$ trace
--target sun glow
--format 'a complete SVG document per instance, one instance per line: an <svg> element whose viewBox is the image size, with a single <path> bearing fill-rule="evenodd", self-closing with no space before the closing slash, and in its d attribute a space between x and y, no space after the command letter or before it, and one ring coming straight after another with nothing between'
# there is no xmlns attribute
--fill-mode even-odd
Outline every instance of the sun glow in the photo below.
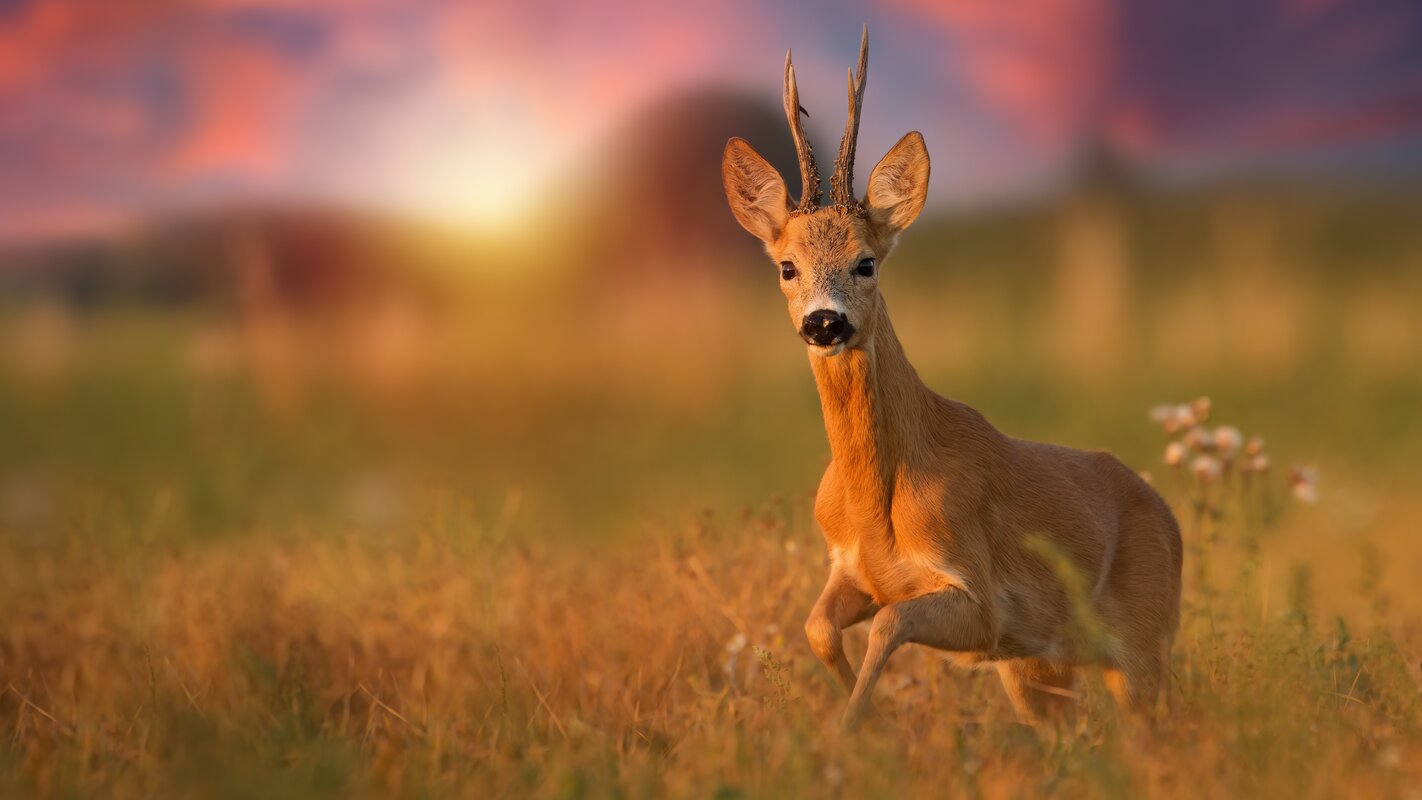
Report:
<svg viewBox="0 0 1422 800"><path fill-rule="evenodd" d="M425 163L412 176L409 188L411 206L419 213L436 220L471 227L478 232L489 233L510 232L532 221L541 180L527 165L527 159L515 153L474 148L461 148L455 152L429 154Z"/></svg>
<svg viewBox="0 0 1422 800"><path fill-rule="evenodd" d="M504 116L492 125L475 125L474 130L447 134L421 144L403 181L402 201L408 208L435 221L452 224L485 235L511 235L527 228L537 218L538 206L552 177L555 147L548 134L526 118Z"/></svg>

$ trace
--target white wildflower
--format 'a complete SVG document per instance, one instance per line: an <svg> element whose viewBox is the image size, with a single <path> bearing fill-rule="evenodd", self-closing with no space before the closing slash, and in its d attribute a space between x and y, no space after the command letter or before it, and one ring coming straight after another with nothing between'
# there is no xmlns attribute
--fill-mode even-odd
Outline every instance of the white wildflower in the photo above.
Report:
<svg viewBox="0 0 1422 800"><path fill-rule="evenodd" d="M1172 420L1175 414L1174 406L1167 404L1162 404L1151 407L1149 414L1150 420L1164 427Z"/></svg>
<svg viewBox="0 0 1422 800"><path fill-rule="evenodd" d="M723 663L723 670L732 684L736 683L738 667L741 655L748 643L747 638L743 633L736 633L725 645L726 658Z"/></svg>
<svg viewBox="0 0 1422 800"><path fill-rule="evenodd" d="M1214 444L1224 459L1231 459L1236 455L1242 444L1243 439L1239 430L1232 426L1221 426L1214 431Z"/></svg>
<svg viewBox="0 0 1422 800"><path fill-rule="evenodd" d="M1175 406L1172 414L1165 424L1165 431L1172 434L1178 431L1194 426L1197 421L1194 413L1190 406L1185 404Z"/></svg>
<svg viewBox="0 0 1422 800"><path fill-rule="evenodd" d="M1209 430L1199 425L1188 430L1182 438L1182 443L1190 450L1196 452L1206 452L1213 449L1214 441Z"/></svg>
<svg viewBox="0 0 1422 800"><path fill-rule="evenodd" d="M1191 403L1191 409L1196 423L1202 423L1208 420L1211 410L1211 399L1207 396L1201 396Z"/></svg>
<svg viewBox="0 0 1422 800"><path fill-rule="evenodd" d="M1206 455L1202 455L1195 458L1191 463L1191 470L1195 478L1203 483L1209 483L1219 479L1221 472L1221 464L1216 458Z"/></svg>
<svg viewBox="0 0 1422 800"><path fill-rule="evenodd" d="M1170 442L1165 448L1163 460L1166 465L1173 467L1177 467L1184 463L1187 453L1187 448L1180 442Z"/></svg>
<svg viewBox="0 0 1422 800"><path fill-rule="evenodd" d="M1300 467L1295 467L1290 470L1289 477L1290 488L1294 497L1301 502L1312 505L1317 503L1319 499L1317 487L1317 473L1312 469Z"/></svg>

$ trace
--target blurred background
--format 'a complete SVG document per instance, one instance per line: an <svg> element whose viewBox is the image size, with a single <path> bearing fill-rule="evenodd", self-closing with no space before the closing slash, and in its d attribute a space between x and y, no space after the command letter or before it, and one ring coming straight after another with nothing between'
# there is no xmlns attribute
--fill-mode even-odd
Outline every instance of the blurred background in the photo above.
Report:
<svg viewBox="0 0 1422 800"><path fill-rule="evenodd" d="M1410 0L1288 0L1152 4L1081 0L751 4L394 1L309 2L0 0L0 533L20 548L75 541L163 544L324 529L398 536L457 504L485 525L595 545L645 528L647 520L707 510L715 515L813 491L828 453L813 385L767 260L726 209L718 163L727 137L743 136L789 176L795 163L779 96L785 50L792 47L814 145L831 153L844 123L844 77L867 21L871 53L857 186L903 132L922 130L934 162L930 204L884 269L883 287L905 348L931 388L974 405L1009 434L1117 450L1133 467L1160 475L1162 439L1145 417L1151 404L1211 395L1217 418L1268 438L1275 460L1318 469L1322 500L1291 547L1330 553L1363 536L1422 571L1422 552L1399 545L1421 520L1422 420L1422 6Z"/></svg>
<svg viewBox="0 0 1422 800"><path fill-rule="evenodd" d="M1262 795L1401 796L1418 784L1422 643L1422 206L1422 4L1415 0L892 0L888 3L605 0L0 0L0 730L0 796L725 796L914 796L919 786L991 796ZM826 568L811 500L829 453L814 384L771 263L726 207L719 162L728 137L743 136L788 177L798 172L780 98L785 51L792 47L811 138L827 168L845 122L845 76L867 22L871 47L856 186L905 131L921 130L934 162L928 207L883 266L881 285L906 352L930 388L974 406L1007 434L1115 452L1159 486L1185 527L1185 618L1172 667L1173 715L1158 748L1096 711L1074 733L1037 738L1015 724L994 679L945 675L924 649L899 654L881 687L908 736L840 740L822 735L844 701L798 632ZM1177 444L1265 439L1269 473L1228 460L1171 468L1153 407L1207 397L1212 438L1180 430ZM1091 709L1105 709L1099 678L1080 683ZM866 633L846 635L856 660Z"/></svg>

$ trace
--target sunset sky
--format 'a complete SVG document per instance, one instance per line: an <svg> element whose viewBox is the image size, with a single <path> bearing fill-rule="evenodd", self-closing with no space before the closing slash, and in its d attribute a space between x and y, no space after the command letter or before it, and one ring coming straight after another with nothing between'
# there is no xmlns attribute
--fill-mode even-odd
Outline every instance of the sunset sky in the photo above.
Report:
<svg viewBox="0 0 1422 800"><path fill-rule="evenodd" d="M270 201L350 203L494 227L524 218L566 168L596 157L610 131L640 106L682 88L725 84L779 100L781 64L791 46L820 150L831 150L843 118L845 69L854 58L861 23L871 26L870 77L860 149L863 171L907 129L922 129L933 154L936 198L958 202L1030 191L1062 170L1084 137L1099 133L1149 169L1172 174L1203 174L1272 167L1408 172L1422 164L1422 6L1415 0L1208 0L1137 4L1099 0L893 0L868 10L843 3L713 3L444 0L0 0L0 237L64 236L193 207Z"/></svg>

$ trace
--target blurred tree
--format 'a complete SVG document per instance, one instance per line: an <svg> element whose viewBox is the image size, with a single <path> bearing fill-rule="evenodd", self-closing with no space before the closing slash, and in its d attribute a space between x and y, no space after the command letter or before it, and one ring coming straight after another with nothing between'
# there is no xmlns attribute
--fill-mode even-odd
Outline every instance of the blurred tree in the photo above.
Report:
<svg viewBox="0 0 1422 800"><path fill-rule="evenodd" d="M1123 213L1136 185L1130 166L1105 138L1093 138L1084 147L1074 175L1073 190L1061 205L1055 228L1056 254L1051 295L1052 310L1045 318L1053 331L1045 340L1056 346L1055 361L1073 376L1098 381L1116 377L1125 366L1130 318L1131 282L1130 253Z"/></svg>
<svg viewBox="0 0 1422 800"><path fill-rule="evenodd" d="M784 114L779 108L747 94L720 88L701 88L665 97L631 116L612 138L606 159L596 170L596 232L585 256L601 276L609 273L625 278L667 273L685 276L686 269L715 270L758 251L753 241L743 235L727 207L721 177L721 157L727 140L735 135L749 141L786 179L792 196L799 196L798 167ZM817 138L821 149L832 153L833 140Z"/></svg>

